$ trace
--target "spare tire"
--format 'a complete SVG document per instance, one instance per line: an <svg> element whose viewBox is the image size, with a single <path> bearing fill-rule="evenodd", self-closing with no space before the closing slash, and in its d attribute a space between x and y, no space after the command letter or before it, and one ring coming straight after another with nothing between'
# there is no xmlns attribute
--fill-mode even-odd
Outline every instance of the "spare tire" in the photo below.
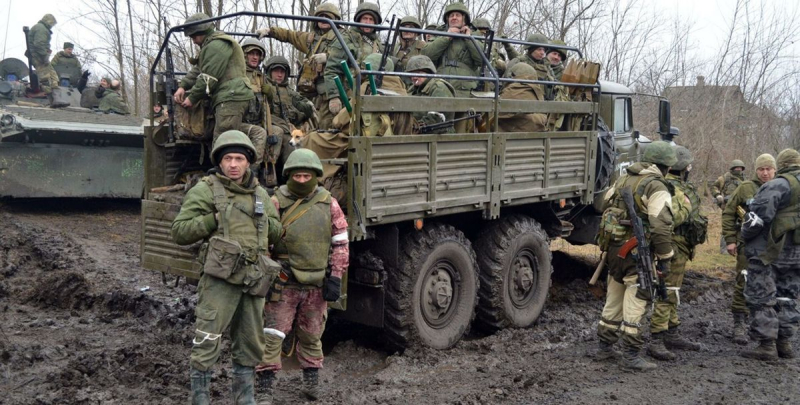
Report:
<svg viewBox="0 0 800 405"><path fill-rule="evenodd" d="M613 134L599 115L597 120L598 142L598 148L595 173L595 192L599 192L608 187L613 176L615 168L616 154L614 138ZM588 118L584 123L587 128L592 123ZM589 131L590 127L585 129Z"/></svg>

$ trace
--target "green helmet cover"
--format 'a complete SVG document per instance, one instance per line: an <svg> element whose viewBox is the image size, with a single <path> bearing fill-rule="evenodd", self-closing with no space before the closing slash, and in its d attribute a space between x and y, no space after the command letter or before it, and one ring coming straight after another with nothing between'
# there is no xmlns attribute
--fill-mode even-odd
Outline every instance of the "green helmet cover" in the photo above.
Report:
<svg viewBox="0 0 800 405"><path fill-rule="evenodd" d="M375 20L375 25L378 25L382 23L382 18L379 5L375 3L369 2L364 2L357 7L354 19L355 22L359 22L360 18L367 13L372 14Z"/></svg>
<svg viewBox="0 0 800 405"><path fill-rule="evenodd" d="M490 22L485 18L481 17L475 19L472 24L477 29L491 29L491 27Z"/></svg>
<svg viewBox="0 0 800 405"><path fill-rule="evenodd" d="M272 70L277 67L282 67L286 70L286 74L287 78L291 75L290 63L284 56L280 55L276 55L271 57L264 63L264 67L268 74Z"/></svg>
<svg viewBox="0 0 800 405"><path fill-rule="evenodd" d="M678 161L675 150L670 144L664 141L655 141L646 147L642 161L645 162L657 164L665 166L674 166Z"/></svg>
<svg viewBox="0 0 800 405"><path fill-rule="evenodd" d="M549 39L544 35L540 33L530 34L526 39L526 43L527 42L535 43L544 46L546 51L548 50L551 43ZM529 52L533 49L540 47L541 46L531 45L525 45L527 51Z"/></svg>
<svg viewBox="0 0 800 405"><path fill-rule="evenodd" d="M436 74L436 68L432 61L428 56L424 55L415 55L408 60L405 71L410 72L422 70L428 70L432 74Z"/></svg>
<svg viewBox="0 0 800 405"><path fill-rule="evenodd" d="M512 77L531 76L537 76L537 72L533 67L526 63L516 63L511 66L508 70Z"/></svg>
<svg viewBox="0 0 800 405"><path fill-rule="evenodd" d="M213 164L219 164L220 158L216 155L223 149L229 146L240 146L248 149L251 153L251 159L257 155L256 150L251 141L243 132L236 130L228 130L230 131L223 132L214 142L211 153L211 159Z"/></svg>
<svg viewBox="0 0 800 405"><path fill-rule="evenodd" d="M188 37L193 35L198 34L204 33L208 31L213 30L214 26L212 22L209 22L187 27L182 31L184 31L184 35ZM184 25L211 18L209 16L203 13L197 13L192 15L185 20Z"/></svg>
<svg viewBox="0 0 800 405"><path fill-rule="evenodd" d="M382 59L382 54L378 53L372 53L365 58L362 63L362 68L366 69L366 64L369 63L373 70L378 70ZM389 72L394 71L394 62L390 56L386 61L384 68L384 72L385 71Z"/></svg>
<svg viewBox="0 0 800 405"><path fill-rule="evenodd" d="M683 146L677 145L675 149L677 159L677 163L673 164L671 167L672 170L678 171L682 171L686 169L693 161L693 157L691 153L687 148Z"/></svg>
<svg viewBox="0 0 800 405"><path fill-rule="evenodd" d="M448 15L452 12L456 11L462 13L464 16L465 24L470 24L471 18L469 11L465 4L459 2L453 3L447 6L444 11L443 16L443 20L446 25L448 22Z"/></svg>
<svg viewBox="0 0 800 405"><path fill-rule="evenodd" d="M288 176L293 170L302 169L308 169L314 171L319 176L323 176L323 169L322 164L318 156L311 149L297 149L291 153L287 159L282 172L283 176Z"/></svg>
<svg viewBox="0 0 800 405"><path fill-rule="evenodd" d="M319 17L324 13L330 14L334 16L333 20L341 20L341 13L338 7L334 3L326 2L319 5L314 12L314 16Z"/></svg>
<svg viewBox="0 0 800 405"><path fill-rule="evenodd" d="M247 55L251 50L258 49L261 53L262 61L266 54L266 49L262 43L258 40L249 36L248 38L244 39L240 44L242 48L244 54Z"/></svg>
<svg viewBox="0 0 800 405"><path fill-rule="evenodd" d="M421 29L422 27L420 22L419 19L414 16L406 16L401 19L400 25L402 26L408 24L412 25L418 29Z"/></svg>
<svg viewBox="0 0 800 405"><path fill-rule="evenodd" d="M747 168L746 167L743 161L738 159L736 159L732 161L730 166L729 169L732 170L736 167L741 167L743 170Z"/></svg>
<svg viewBox="0 0 800 405"><path fill-rule="evenodd" d="M568 50L559 48L553 47L549 49L548 53L551 52L558 52L561 56L562 62L566 61L567 59L567 51ZM549 42L553 45L567 46L565 42L559 39L555 39Z"/></svg>

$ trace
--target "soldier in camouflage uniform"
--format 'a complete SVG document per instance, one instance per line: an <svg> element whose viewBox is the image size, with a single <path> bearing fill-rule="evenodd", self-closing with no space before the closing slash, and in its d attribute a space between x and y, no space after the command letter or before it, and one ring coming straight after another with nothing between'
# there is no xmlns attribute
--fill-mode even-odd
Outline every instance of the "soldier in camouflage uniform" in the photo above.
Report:
<svg viewBox="0 0 800 405"><path fill-rule="evenodd" d="M567 51L564 49L553 47L548 50L547 57L554 77L557 81L561 81L561 80L567 59ZM551 45L559 45L563 46L566 45L562 40L557 39L551 41Z"/></svg>
<svg viewBox="0 0 800 405"><path fill-rule="evenodd" d="M328 62L325 67L324 73L326 89L325 96L330 111L334 116L342 110L342 104L334 80L338 76L344 87L348 86L341 64L347 57L341 43L335 41L330 44ZM342 32L345 44L360 66L364 60L370 53L383 53L383 45L375 29L366 27L353 27ZM376 3L364 2L357 7L354 20L359 24L380 25L382 21L379 7ZM351 71L355 66L350 66Z"/></svg>
<svg viewBox="0 0 800 405"><path fill-rule="evenodd" d="M42 92L49 95L52 91L52 88L58 86L58 78L50 63L50 55L52 52L50 45L52 29L57 22L55 18L52 14L45 14L39 22L32 27L28 33L27 40L27 47L26 56L30 57L39 79L40 88Z"/></svg>
<svg viewBox="0 0 800 405"><path fill-rule="evenodd" d="M121 83L117 80L112 80L109 88L104 91L99 101L98 109L103 112L108 113L114 113L124 115L130 114L129 108L120 95Z"/></svg>
<svg viewBox="0 0 800 405"><path fill-rule="evenodd" d="M793 149L785 149L778 154L777 161L778 173L774 179L764 184L756 194L741 228L742 237L745 241L745 253L748 258L748 271L744 293L751 316L750 338L759 341L759 347L741 352L742 357L761 360L774 360L779 357L790 359L797 357L790 343L800 324L800 310L796 301L800 296L800 153Z"/></svg>
<svg viewBox="0 0 800 405"><path fill-rule="evenodd" d="M438 73L443 75L480 76L483 59L481 55L482 50L476 48L469 39L441 36L428 43L421 53L429 57L437 68ZM473 35L470 27L471 18L467 7L462 3L452 3L445 8L443 18L447 32L468 35ZM479 81L465 80L453 80L449 83L454 87L457 97L463 97L467 98L471 96L471 91L477 88Z"/></svg>
<svg viewBox="0 0 800 405"><path fill-rule="evenodd" d="M291 154L285 165L283 175L289 178L288 183L277 189L272 199L278 209L285 232L282 238L275 243L273 256L282 262L287 280L277 288L273 287L273 293L264 308L265 327L274 330L265 336L266 342L262 363L258 367L258 393L259 403L271 403L276 372L282 369L281 359L282 335L288 334L295 322L297 327L296 334L298 340L297 357L303 372L303 394L312 401L320 397L319 372L324 360L321 339L327 317L327 302L336 302L340 297L342 278L349 265L349 249L346 218L336 199L326 190L318 185L318 179L322 174L322 165L317 155L307 149L298 149Z"/></svg>
<svg viewBox="0 0 800 405"><path fill-rule="evenodd" d="M494 42L492 46L490 61L497 72L499 76L503 76L507 68L507 62L520 56L511 43L505 43ZM491 26L487 18L476 18L473 22L473 26L479 31L482 36L486 37L491 29ZM504 38L506 37L501 35L500 38Z"/></svg>
<svg viewBox="0 0 800 405"><path fill-rule="evenodd" d="M638 274L635 260L630 254L623 258L617 256L623 245L632 235L632 228L624 223L628 218L627 209L618 190L624 187L630 188L636 202L635 210L639 213L646 228L650 230L648 243L653 252L654 260L667 261L673 257L672 240L673 218L671 188L664 178L669 168L677 162L675 151L667 142L657 141L648 146L641 161L626 168L626 172L605 194L603 220L598 238L601 247L606 253L605 260L609 272L606 302L598 326L599 348L596 359L603 360L619 357L612 347L618 340L622 339L623 355L620 366L625 369L639 371L649 370L657 367L642 358L640 352L644 342L640 325L646 312L648 301L652 300L651 292L639 289Z"/></svg>
<svg viewBox="0 0 800 405"><path fill-rule="evenodd" d="M731 307L734 319L733 340L736 344L744 345L748 343L747 332L747 318L749 313L744 295L745 280L747 272L747 258L744 252L744 242L740 236L740 227L745 215L749 210L749 206L760 187L765 183L773 179L776 171L776 160L771 154L762 154L755 161L756 174L753 179L741 183L730 196L729 200L722 213L722 234L725 240L727 252L731 255L736 256L736 280Z"/></svg>
<svg viewBox="0 0 800 405"><path fill-rule="evenodd" d="M401 39L396 45L393 54L395 58L395 69L399 72L405 72L408 61L413 57L420 54L427 43L423 39L418 39L419 34L408 32L400 32ZM421 24L417 18L413 16L406 16L401 21L401 27L421 29ZM407 77L400 77L406 86L411 86L411 79ZM373 69L378 69L378 66L373 66Z"/></svg>
<svg viewBox="0 0 800 405"><path fill-rule="evenodd" d="M411 77L412 86L409 89L409 95L425 97L450 98L454 97L455 91L451 85L445 80L437 78L415 77ZM411 73L436 74L436 68L428 57L424 55L417 55L410 59L406 67L406 72ZM417 122L425 124L433 124L442 122L452 120L454 116L452 112L445 113L431 112L426 113L422 112L417 112L412 114ZM444 133L453 132L453 127L443 129L435 133Z"/></svg>
<svg viewBox="0 0 800 405"><path fill-rule="evenodd" d="M430 31L435 31L440 27L436 24L428 24L425 28L425 30ZM425 34L425 38L424 38L426 42L430 42L434 39L435 35L433 34Z"/></svg>
<svg viewBox="0 0 800 405"><path fill-rule="evenodd" d="M59 76L64 75L69 78L71 85L77 86L81 78L82 72L82 67L80 62L77 57L73 54L74 46L71 42L65 42L62 51L60 51L52 58L51 65Z"/></svg>
<svg viewBox="0 0 800 405"><path fill-rule="evenodd" d="M693 159L690 151L682 146L676 146L677 162L670 169L665 178L675 191L672 200L673 224L672 247L674 254L670 262L670 272L664 277L669 299L665 301L657 301L654 306L650 327L652 341L648 349L649 354L658 360L674 360L677 356L669 350L674 349L696 351L700 349L700 344L684 339L678 332L680 322L677 312L680 301L680 290L684 276L687 261L694 259L695 246L705 242L707 229L707 219L700 212L700 197L688 179Z"/></svg>
<svg viewBox="0 0 800 405"><path fill-rule="evenodd" d="M548 118L547 114L537 113L527 113L505 112L499 115L498 129L502 132L538 132L548 130ZM543 85L533 83L511 82L505 84L501 91L500 96L501 99L527 100L544 101L545 89ZM521 80L537 80L537 73L530 65L523 63L517 63L510 67L508 71L508 76Z"/></svg>
<svg viewBox="0 0 800 405"><path fill-rule="evenodd" d="M737 159L732 161L729 172L719 177L712 186L711 193L715 200L715 202L720 209L724 209L727 202L730 196L733 192L744 180L745 164L740 160ZM720 235L720 254L724 254L727 252L725 240L723 235Z"/></svg>
<svg viewBox="0 0 800 405"><path fill-rule="evenodd" d="M260 256L268 255L268 247L279 240L282 230L275 207L271 204L267 193L258 183L249 168L256 151L246 134L235 130L222 133L214 143L210 157L216 167L186 194L180 212L172 223L171 236L177 244L184 246L205 240L201 260L204 264L197 290L196 321L190 362L191 392L191 405L209 405L209 383L222 350L221 337L228 330L232 341L231 352L233 363L233 404L254 404L254 367L261 361L265 342L263 330L263 311L266 293L271 283L264 268L260 266ZM230 256L238 259L227 260Z"/></svg>
<svg viewBox="0 0 800 405"><path fill-rule="evenodd" d="M279 137L268 137L265 128L267 127L266 116L272 93L272 86L265 78L260 66L266 54L266 49L260 41L253 38L247 38L240 43L245 57L246 77L249 85L255 97L249 101L242 120L243 124L238 129L248 136L256 149L256 157L250 168L260 181L266 177L266 186L277 186L276 176L271 176L267 173L262 173L262 164L268 148L272 150L274 146L279 141ZM275 164L274 159L269 162ZM270 170L275 168L271 165Z"/></svg>
<svg viewBox="0 0 800 405"><path fill-rule="evenodd" d="M546 56L549 50L550 40L545 36L541 34L531 34L526 40L526 42L534 43L539 45L528 45L525 49L525 54L518 57L508 63L508 68L513 67L516 63L523 62L529 65L535 69L537 73L537 79L544 81L555 81L554 75ZM555 92L553 86L545 86L545 100L567 101L565 89L558 85Z"/></svg>
<svg viewBox="0 0 800 405"><path fill-rule="evenodd" d="M208 22L188 27L184 31L184 35L191 38L192 42L200 47L197 63L184 78L174 96L174 100L188 110L197 103L205 99L209 99L214 112L215 124L213 135L215 140L222 132L233 129L239 129L250 101L255 97L246 76L245 58L242 48L234 39L223 32L215 30L212 23ZM202 13L197 13L186 19L185 25L210 18Z"/></svg>
<svg viewBox="0 0 800 405"><path fill-rule="evenodd" d="M328 108L328 100L326 96L327 89L323 75L328 57L331 43L338 41L329 23L316 22L311 32L290 30L279 27L265 27L256 31L260 38L267 37L292 44L297 50L305 55L298 79L298 91L305 97L312 100L319 117L318 128L331 128L331 121L335 115ZM313 16L337 20L341 20L341 14L339 9L335 4L327 2L318 5Z"/></svg>

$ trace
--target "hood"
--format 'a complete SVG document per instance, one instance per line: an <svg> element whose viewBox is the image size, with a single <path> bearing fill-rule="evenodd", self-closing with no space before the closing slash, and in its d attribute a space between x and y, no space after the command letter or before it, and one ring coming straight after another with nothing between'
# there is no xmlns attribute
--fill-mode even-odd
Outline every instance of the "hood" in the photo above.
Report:
<svg viewBox="0 0 800 405"><path fill-rule="evenodd" d="M642 162L638 162L626 168L627 172L634 175L638 175L653 174L659 177L664 177L656 164L650 163Z"/></svg>

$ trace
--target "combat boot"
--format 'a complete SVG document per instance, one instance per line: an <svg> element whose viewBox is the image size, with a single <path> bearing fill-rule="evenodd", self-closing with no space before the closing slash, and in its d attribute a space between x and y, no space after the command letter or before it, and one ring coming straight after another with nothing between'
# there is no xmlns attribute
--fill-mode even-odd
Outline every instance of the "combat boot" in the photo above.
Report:
<svg viewBox="0 0 800 405"><path fill-rule="evenodd" d="M273 371L256 372L256 379L257 383L256 388L256 399L257 405L272 405L274 392L274 383L276 379L276 373Z"/></svg>
<svg viewBox="0 0 800 405"><path fill-rule="evenodd" d="M664 331L665 335L663 340L664 344L667 349L676 350L695 351L699 351L701 348L701 344L687 340L679 334L677 326L665 332Z"/></svg>
<svg viewBox="0 0 800 405"><path fill-rule="evenodd" d="M787 359L793 359L797 357L793 350L792 344L791 343L790 338L786 337L781 337L779 336L777 340L776 345L777 352L779 357Z"/></svg>
<svg viewBox="0 0 800 405"><path fill-rule="evenodd" d="M778 354L776 346L776 341L772 339L764 339L766 340L761 340L758 347L741 352L741 356L747 358L760 360L765 361L772 361L778 359Z"/></svg>
<svg viewBox="0 0 800 405"><path fill-rule="evenodd" d="M633 347L628 345L624 345L623 350L623 355L619 366L624 370L633 371L648 371L657 368L656 365L647 361L641 357L639 348Z"/></svg>
<svg viewBox="0 0 800 405"><path fill-rule="evenodd" d="M744 313L734 313L733 341L735 343L741 345L746 345L749 341L748 334L747 336L748 326L746 320L747 315Z"/></svg>
<svg viewBox="0 0 800 405"><path fill-rule="evenodd" d="M675 360L677 356L666 348L664 344L665 332L658 333L652 333L652 340L648 347L648 354L652 357L658 360L669 361Z"/></svg>
<svg viewBox="0 0 800 405"><path fill-rule="evenodd" d="M234 405L255 405L254 390L254 368L244 366L234 363L233 368L232 393L233 401Z"/></svg>
<svg viewBox="0 0 800 405"><path fill-rule="evenodd" d="M191 367L190 373L191 387L191 405L210 405L209 385L212 373L211 371L202 371Z"/></svg>
<svg viewBox="0 0 800 405"><path fill-rule="evenodd" d="M614 360L621 358L622 354L619 350L614 349L614 345L603 341L604 340L599 340L599 344L598 349L595 355L595 360L599 361Z"/></svg>
<svg viewBox="0 0 800 405"><path fill-rule="evenodd" d="M319 382L319 374L317 368L304 368L303 371L303 386L301 392L309 399L313 401L318 399L321 393Z"/></svg>

